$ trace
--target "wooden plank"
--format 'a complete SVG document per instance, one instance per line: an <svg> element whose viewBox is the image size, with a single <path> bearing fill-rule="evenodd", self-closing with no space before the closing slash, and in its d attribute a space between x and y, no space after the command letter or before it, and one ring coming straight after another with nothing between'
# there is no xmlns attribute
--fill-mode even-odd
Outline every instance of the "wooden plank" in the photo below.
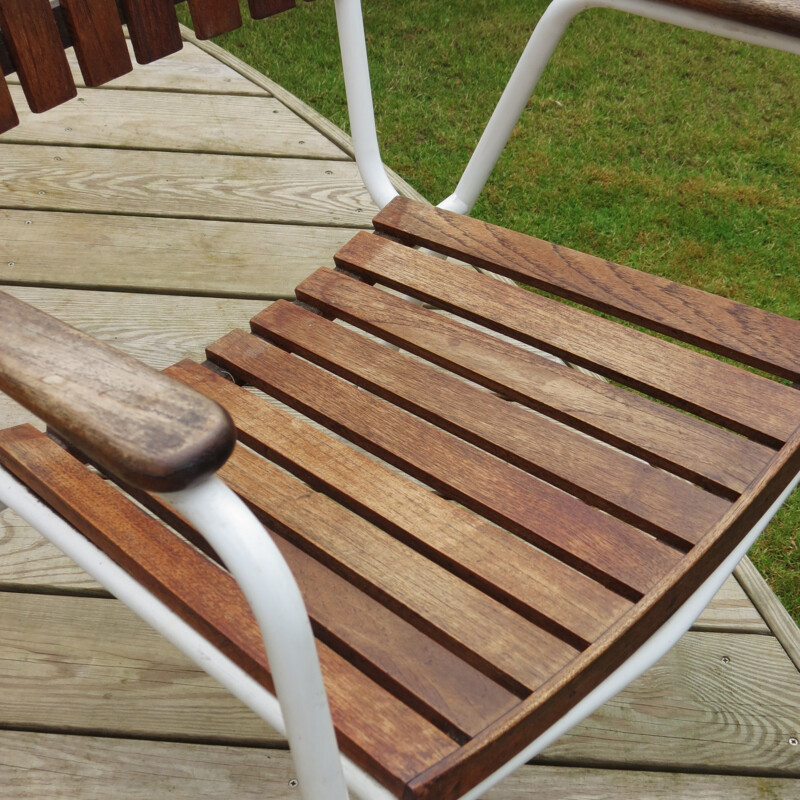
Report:
<svg viewBox="0 0 800 800"><path fill-rule="evenodd" d="M405 302L401 299L326 269L320 269L298 286L296 292L299 299L385 339L439 365L647 461L732 498L742 491L766 464L774 451L721 429L560 364L482 331L460 324L444 315Z"/></svg>
<svg viewBox="0 0 800 800"><path fill-rule="evenodd" d="M255 19L262 19L282 12L294 8L296 4L295 0L248 0L248 3L251 16Z"/></svg>
<svg viewBox="0 0 800 800"><path fill-rule="evenodd" d="M238 28L242 25L242 19L239 7L238 0L187 0L196 34L201 39L206 39L229 32Z"/></svg>
<svg viewBox="0 0 800 800"><path fill-rule="evenodd" d="M0 75L0 134L3 134L19 124L19 119L7 84L4 78Z"/></svg>
<svg viewBox="0 0 800 800"><path fill-rule="evenodd" d="M370 340L286 301L279 301L250 321L253 331L462 438L584 500L656 536L679 544L696 542L725 511L729 503L605 445L481 389Z"/></svg>
<svg viewBox="0 0 800 800"><path fill-rule="evenodd" d="M154 797L168 797L172 800L213 800L221 796L238 800L296 800L298 789L289 782L296 776L289 752L275 749L220 746L0 730L0 742L4 755L0 776L0 799L5 800L43 800L57 796L61 800L107 800L109 786L113 786L115 800L148 800ZM643 798L650 800L753 800L795 800L797 785L795 780L728 775L608 770L574 767L523 766L486 794L486 800L530 800L538 794L551 800L595 800L614 797Z"/></svg>
<svg viewBox="0 0 800 800"><path fill-rule="evenodd" d="M48 0L0 0L0 25L30 107L34 112L41 113L75 96L76 91Z"/></svg>
<svg viewBox="0 0 800 800"><path fill-rule="evenodd" d="M800 36L800 13L794 0L666 0L671 3L739 22L760 27L790 36Z"/></svg>
<svg viewBox="0 0 800 800"><path fill-rule="evenodd" d="M145 3L140 0L121 0L125 18L137 61L141 64L147 64L177 51L182 48L182 39L173 0L149 0Z"/></svg>
<svg viewBox="0 0 800 800"><path fill-rule="evenodd" d="M192 220L0 209L0 283L131 290L264 298L292 296L296 285L352 236L351 228L242 223L233 221ZM183 315L187 330L192 322ZM244 316L229 327L243 323Z"/></svg>
<svg viewBox="0 0 800 800"><path fill-rule="evenodd" d="M800 367L796 355L800 347L800 321L774 314L656 276L478 220L397 197L375 219L375 228L415 246L424 246L482 268L668 335L794 381L800 380Z"/></svg>
<svg viewBox="0 0 800 800"><path fill-rule="evenodd" d="M122 92L99 89L84 89L79 92L79 102L66 104L40 117L25 111L21 112L20 125L4 137L2 141L33 144L95 146L143 150L170 150L242 155L264 155L347 160L347 155L274 98L260 97L190 94L131 90ZM11 96L21 109L22 91L17 87L12 87Z"/></svg>
<svg viewBox="0 0 800 800"><path fill-rule="evenodd" d="M601 634L630 604L579 573L480 519L456 504L450 503L361 453L199 365L186 361L168 370L169 374L212 396L229 410L234 418L242 441L312 485L463 577L474 585L542 625L547 618L589 642ZM485 559L486 547L494 553L494 559ZM515 564L515 570L506 569L509 563Z"/></svg>
<svg viewBox="0 0 800 800"><path fill-rule="evenodd" d="M4 180L0 188L0 207L48 210L89 211L107 213L234 220L241 221L367 227L375 210L353 163L337 161L257 157L40 146L15 147L13 163L4 166Z"/></svg>
<svg viewBox="0 0 800 800"><path fill-rule="evenodd" d="M725 582L707 607L693 625L693 630L770 635L770 629L755 606L734 576L730 576Z"/></svg>
<svg viewBox="0 0 800 800"><path fill-rule="evenodd" d="M90 733L224 743L273 744L282 740L164 640L115 600L1 593L0 648L0 724L50 732ZM671 771L692 770L798 777L797 751L787 740L796 734L797 710L800 706L800 677L772 637L724 634L691 633L639 680L544 753L549 761L573 764L610 763L621 770L632 764L648 769L669 762Z"/></svg>
<svg viewBox="0 0 800 800"><path fill-rule="evenodd" d="M87 86L98 86L132 71L132 66L116 3L112 0L61 0L60 5L64 12L65 20L71 35L73 47L78 60L82 77Z"/></svg>
<svg viewBox="0 0 800 800"><path fill-rule="evenodd" d="M653 586L679 558L678 552L535 478L341 380L242 331L234 331L206 348L209 358L235 376L286 403L441 492L625 596L633 600Z"/></svg>
<svg viewBox="0 0 800 800"><path fill-rule="evenodd" d="M0 291L0 337L4 342L0 354L0 389L58 431L63 438L113 474L138 488L154 491L178 491L195 482L200 477L219 468L232 452L236 433L227 412L209 399L168 378L158 371L6 293Z"/></svg>
<svg viewBox="0 0 800 800"><path fill-rule="evenodd" d="M800 410L800 395L791 388L720 361L546 297L501 284L493 279L377 236L359 235L335 256L338 265L425 300L565 359L745 434L775 445L786 440L793 433Z"/></svg>

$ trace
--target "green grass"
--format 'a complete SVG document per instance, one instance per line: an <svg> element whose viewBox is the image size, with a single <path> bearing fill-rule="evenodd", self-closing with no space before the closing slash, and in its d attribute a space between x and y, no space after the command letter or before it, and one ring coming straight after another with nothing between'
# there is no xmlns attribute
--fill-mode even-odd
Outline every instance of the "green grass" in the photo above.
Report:
<svg viewBox="0 0 800 800"><path fill-rule="evenodd" d="M796 318L800 312L800 58L707 36L604 10L592 10L576 19L548 68L474 212L476 216ZM385 161L428 198L437 203L451 192L546 0L364 0L379 131ZM346 130L347 126L332 1L319 0L220 38L219 44L286 87ZM800 623L800 497L796 494L750 554L790 612Z"/></svg>

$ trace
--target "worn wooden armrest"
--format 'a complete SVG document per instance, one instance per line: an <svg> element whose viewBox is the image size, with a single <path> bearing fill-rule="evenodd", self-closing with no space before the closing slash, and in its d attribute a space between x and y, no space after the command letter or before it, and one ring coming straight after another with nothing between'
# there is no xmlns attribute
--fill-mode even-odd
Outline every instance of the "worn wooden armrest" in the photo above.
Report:
<svg viewBox="0 0 800 800"><path fill-rule="evenodd" d="M661 0L664 2L689 8L787 35L800 36L800 2L796 0Z"/></svg>
<svg viewBox="0 0 800 800"><path fill-rule="evenodd" d="M111 473L136 487L152 491L176 491L224 464L235 444L235 431L229 415L215 402L122 353L0 291L0 389L52 426L64 439Z"/></svg>

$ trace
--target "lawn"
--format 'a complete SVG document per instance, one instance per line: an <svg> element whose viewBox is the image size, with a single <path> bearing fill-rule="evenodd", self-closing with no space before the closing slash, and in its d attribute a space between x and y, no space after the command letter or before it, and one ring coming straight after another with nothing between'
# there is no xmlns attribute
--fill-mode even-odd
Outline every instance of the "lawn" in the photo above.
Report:
<svg viewBox="0 0 800 800"><path fill-rule="evenodd" d="M796 318L800 312L800 58L671 27L605 10L592 10L575 20L544 76L474 212L476 216ZM437 203L451 192L534 24L548 3L541 0L363 0L384 160L429 199ZM344 129L347 125L332 1L319 0L265 22L252 22L217 43L289 89ZM750 554L794 618L800 623L800 493L796 493Z"/></svg>

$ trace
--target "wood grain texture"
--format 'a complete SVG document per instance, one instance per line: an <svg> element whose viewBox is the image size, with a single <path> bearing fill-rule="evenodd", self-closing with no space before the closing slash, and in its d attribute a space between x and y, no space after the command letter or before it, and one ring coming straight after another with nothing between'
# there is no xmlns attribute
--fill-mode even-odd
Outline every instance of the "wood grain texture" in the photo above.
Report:
<svg viewBox="0 0 800 800"><path fill-rule="evenodd" d="M173 377L216 399L231 412L242 441L310 484L413 547L534 621L554 620L560 628L591 642L631 605L584 576L468 512L460 506L448 502L392 470L199 365L185 361L166 371ZM486 549L493 551L493 559L485 558ZM508 562L516 565L514 570L506 569Z"/></svg>
<svg viewBox="0 0 800 800"><path fill-rule="evenodd" d="M99 86L132 71L132 66L116 3L112 0L61 0L60 4L63 10L83 79L87 86Z"/></svg>
<svg viewBox="0 0 800 800"><path fill-rule="evenodd" d="M177 51L182 48L182 39L178 22L174 7L174 0L121 0L125 18L137 61L141 64L147 64Z"/></svg>
<svg viewBox="0 0 800 800"><path fill-rule="evenodd" d="M5 133L19 124L19 119L7 84L4 78L0 75L0 134Z"/></svg>
<svg viewBox="0 0 800 800"><path fill-rule="evenodd" d="M296 287L297 296L303 301L507 397L669 471L728 496L736 497L767 463L775 451L673 409L543 357L483 331L463 325L443 314L421 307L327 269L320 269Z"/></svg>
<svg viewBox="0 0 800 800"><path fill-rule="evenodd" d="M91 733L116 736L234 744L281 744L282 739L158 634L115 600L0 593L0 688L0 720L5 728L26 726L45 732ZM626 690L561 740L553 754L561 763L582 764L587 758L623 769L635 763L646 769L667 761L677 773L701 765L700 771L797 776L796 750L787 742L794 732L800 700L797 672L771 637L701 633L686 635L666 657ZM722 665L722 655L731 661Z"/></svg>
<svg viewBox="0 0 800 800"><path fill-rule="evenodd" d="M142 91L111 91L99 89L81 89L78 102L65 104L40 117L23 111L19 128L4 137L4 141L34 144L96 146L142 150L173 150L204 153L286 156L298 158L347 160L347 156L323 136L273 98ZM19 108L22 94L19 88L12 86L11 93Z"/></svg>
<svg viewBox="0 0 800 800"><path fill-rule="evenodd" d="M2 456L4 464L49 504L185 620L267 688L272 688L258 627L236 583L230 575L137 508L101 478L86 469L42 434L25 427L2 432ZM343 751L382 781L396 789L423 769L456 749L452 741L320 642L317 647L332 713ZM394 741L405 738L410 744L401 751L393 748Z"/></svg>
<svg viewBox="0 0 800 800"><path fill-rule="evenodd" d="M666 0L666 2L752 25L792 36L800 36L800 10L795 0Z"/></svg>
<svg viewBox="0 0 800 800"><path fill-rule="evenodd" d="M40 800L56 796L63 800L107 800L109 785L113 785L115 800L150 800L154 797L168 797L172 800L215 800L220 796L245 800L296 800L297 789L289 783L296 775L289 752L264 747L250 748L14 731L1 731L0 743L5 757L0 772L0 797L4 800ZM795 779L622 770L609 770L575 767L524 766L486 793L486 800L527 800L540 794L551 800L598 800L611 797L642 798L649 800L753 800L795 800L797 785ZM148 770L142 771L142 763L148 763Z"/></svg>
<svg viewBox="0 0 800 800"><path fill-rule="evenodd" d="M239 7L238 0L188 0L189 7L195 32L199 39L208 39L239 28L242 24L242 19Z"/></svg>
<svg viewBox="0 0 800 800"><path fill-rule="evenodd" d="M734 430L777 445L792 435L800 410L800 394L788 387L706 356L544 296L506 286L489 277L378 237L359 234L335 256L338 265L395 288L565 359Z"/></svg>
<svg viewBox="0 0 800 800"><path fill-rule="evenodd" d="M208 357L238 378L281 400L453 499L545 550L614 590L634 599L651 588L678 559L680 553L533 477L343 381L250 335L237 330L207 348Z"/></svg>
<svg viewBox="0 0 800 800"><path fill-rule="evenodd" d="M658 537L682 545L695 543L726 509L729 503L626 455L465 382L401 354L285 301L280 301L251 320L252 331L456 435L584 500Z"/></svg>
<svg viewBox="0 0 800 800"><path fill-rule="evenodd" d="M0 328L4 345L0 355L0 388L30 410L109 471L142 488L167 491L185 487L200 476L218 468L231 452L235 436L230 418L219 406L171 381L155 371L5 293L0 293Z"/></svg>
<svg viewBox="0 0 800 800"><path fill-rule="evenodd" d="M471 264L643 326L794 381L800 379L800 321L767 312L649 274L481 221L397 197L374 220L376 228L411 244L428 247Z"/></svg>
<svg viewBox="0 0 800 800"><path fill-rule="evenodd" d="M255 19L262 19L282 12L294 8L296 4L295 0L248 0L248 4L251 16Z"/></svg>
<svg viewBox="0 0 800 800"><path fill-rule="evenodd" d="M76 96L76 91L63 49L58 30L55 24L48 0L1 0L0 5L0 26L24 90L30 108L38 114Z"/></svg>
<svg viewBox="0 0 800 800"><path fill-rule="evenodd" d="M269 298L292 296L293 287L350 238L354 232L349 228L281 225L219 221L12 210L0 210L0 281L6 284L28 284L122 290L128 292L140 290L184 294ZM206 325L227 303L210 299L205 319L191 313L188 299L184 312L172 299L151 297L151 304L172 304L169 314L176 315L188 335L194 325ZM230 328L242 324L260 308L252 304L238 317L225 315ZM215 326L217 332L203 341L199 332L196 341L203 345L227 331ZM108 307L109 297L98 297L98 314ZM159 321L148 314L154 324Z"/></svg>
<svg viewBox="0 0 800 800"><path fill-rule="evenodd" d="M30 146L16 150L13 164L4 165L4 180L0 188L0 207L218 219L242 221L366 227L375 209L358 175L356 164L338 161L79 148Z"/></svg>

